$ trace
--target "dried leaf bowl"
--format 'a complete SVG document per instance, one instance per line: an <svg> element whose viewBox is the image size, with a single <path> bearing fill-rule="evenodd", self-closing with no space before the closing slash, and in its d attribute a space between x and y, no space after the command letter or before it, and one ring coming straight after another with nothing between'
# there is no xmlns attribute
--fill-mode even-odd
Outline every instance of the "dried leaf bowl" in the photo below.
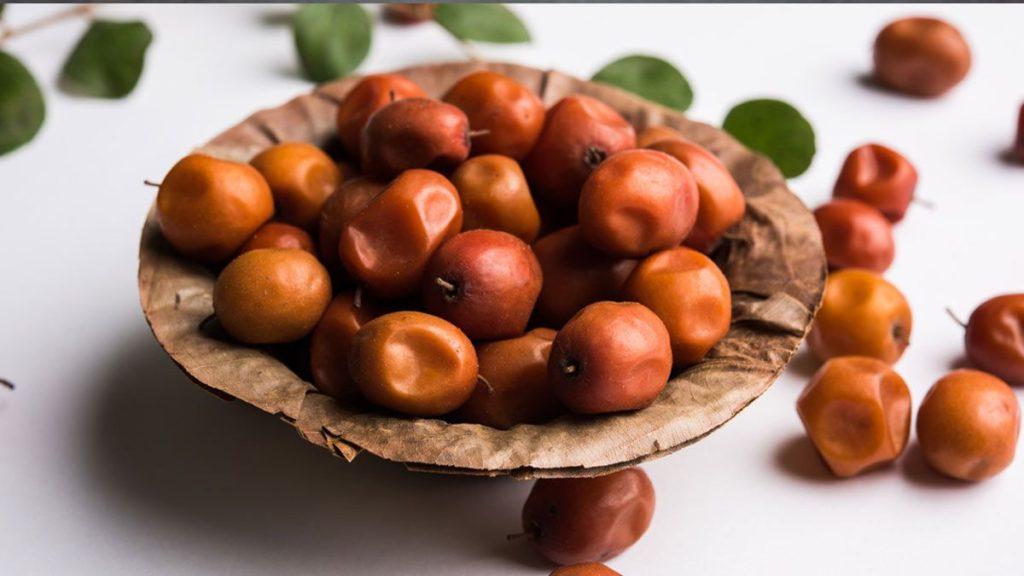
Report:
<svg viewBox="0 0 1024 576"><path fill-rule="evenodd" d="M450 424L440 420L397 417L338 402L319 393L276 356L266 350L238 345L199 328L212 311L213 272L176 254L162 238L151 211L142 233L138 282L143 311L159 343L192 380L220 396L244 401L291 424L303 438L349 461L364 451L420 471L527 478L599 475L669 454L717 429L764 392L784 369L804 338L821 298L827 270L817 226L807 208L789 191L782 175L769 160L749 151L725 133L617 89L553 72L509 64L458 63L415 67L400 71L436 97L471 70L490 69L513 76L536 91L548 106L567 94L582 93L597 97L618 110L639 129L651 124L669 125L713 152L725 163L745 193L749 209L743 221L731 230L714 256L730 282L734 299L734 321L727 335L701 364L674 375L662 395L651 407L638 412L597 417L565 416L543 425L521 425L505 431L469 424ZM279 107L258 112L198 149L206 154L241 161L280 141L308 141L331 149L337 103L359 79L354 77L326 84Z"/></svg>

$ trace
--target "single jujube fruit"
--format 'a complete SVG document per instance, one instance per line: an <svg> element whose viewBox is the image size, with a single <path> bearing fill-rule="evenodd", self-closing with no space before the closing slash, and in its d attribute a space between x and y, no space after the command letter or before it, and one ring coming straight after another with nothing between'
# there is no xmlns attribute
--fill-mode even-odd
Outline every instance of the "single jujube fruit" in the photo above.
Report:
<svg viewBox="0 0 1024 576"><path fill-rule="evenodd" d="M308 334L316 325L331 300L331 283L327 271L313 255L303 250L283 249L261 249L244 253L233 260L218 276L213 293L213 307L219 323L230 336L245 344L279 344L297 341Z"/></svg>
<svg viewBox="0 0 1024 576"><path fill-rule="evenodd" d="M444 101L457 107L465 113L473 130L481 133L473 138L472 154L500 154L518 161L523 159L532 149L543 126L545 115L544 107L538 96L513 78L490 71L480 71L468 75L457 82L443 97Z"/></svg>
<svg viewBox="0 0 1024 576"><path fill-rule="evenodd" d="M594 169L608 157L620 151L636 147L635 130L619 113L599 100L582 95L564 97L547 112L544 125L533 149L524 162L524 170L532 184L536 187L535 194L540 201L566 216L575 214L581 188Z"/></svg>
<svg viewBox="0 0 1024 576"><path fill-rule="evenodd" d="M426 310L455 324L472 340L488 340L518 336L524 331L542 286L541 268L529 246L511 234L493 230L474 230L461 233L448 240L433 254L423 274L422 295Z"/></svg>
<svg viewBox="0 0 1024 576"><path fill-rule="evenodd" d="M892 233L892 226L882 213L872 206L857 200L837 198L815 209L814 215L821 233L826 256L829 266L834 269L849 268L862 268L881 273L888 269L895 257L895 245Z"/></svg>
<svg viewBox="0 0 1024 576"><path fill-rule="evenodd" d="M361 294L353 291L345 291L336 295L328 306L312 333L310 340L309 356L313 381L318 390L324 394L340 400L350 400L358 394L349 374L349 362L348 355L353 337L360 328L377 316L376 307Z"/></svg>
<svg viewBox="0 0 1024 576"><path fill-rule="evenodd" d="M957 29L949 23L935 18L911 17L896 20L888 24L878 35L874 44L874 77L884 86L910 95L924 97L936 97L946 92L965 78L971 67L971 51L966 41Z"/></svg>
<svg viewBox="0 0 1024 576"><path fill-rule="evenodd" d="M871 468L894 461L903 453L909 436L911 416L911 398L909 389L903 379L886 363L874 358L854 356L832 358L819 369L798 399L797 409L808 435L825 462L834 474L841 477L853 476Z"/></svg>
<svg viewBox="0 0 1024 576"><path fill-rule="evenodd" d="M412 81L398 74L379 74L365 77L348 93L339 105L336 122L339 138L350 157L359 158L362 132L368 119L373 113L394 101L406 98L426 98L426 93Z"/></svg>
<svg viewBox="0 0 1024 576"><path fill-rule="evenodd" d="M339 256L348 273L377 296L391 299L412 295L419 287L425 266L436 249L446 240L459 232L462 224L462 211L458 193L454 187L443 175L427 170L408 170L394 180L343 228L339 242Z"/></svg>
<svg viewBox="0 0 1024 576"><path fill-rule="evenodd" d="M489 229L507 232L530 244L536 239L541 225L540 216L531 194L526 178L517 162L505 156L491 154L470 158L456 169L451 178L459 193L463 206L465 230Z"/></svg>
<svg viewBox="0 0 1024 576"><path fill-rule="evenodd" d="M156 203L156 218L165 239L182 255L206 264L218 264L233 256L274 213L273 197L266 181L260 173L249 165L223 160L200 154L192 154L182 159L172 167L160 185Z"/></svg>
<svg viewBox="0 0 1024 576"><path fill-rule="evenodd" d="M522 524L524 532L539 552L554 563L564 565L604 561L619 555L639 540L647 530L653 516L655 504L654 486L644 471L638 468L631 468L603 476L584 478L541 479L536 482L525 503L522 515Z"/></svg>
<svg viewBox="0 0 1024 576"><path fill-rule="evenodd" d="M555 397L547 378L547 366L552 343L556 335L556 331L546 328L536 328L519 337L479 344L476 349L479 365L479 380L471 397L454 415L457 421L481 424L500 429L507 429L519 424L537 424L545 422L563 413L564 409Z"/></svg>
<svg viewBox="0 0 1024 576"><path fill-rule="evenodd" d="M586 305L603 300L612 300L617 298L624 283L637 264L636 260L613 257L596 250L584 241L577 225L556 231L541 238L532 247L541 267L544 282L536 304L536 317L542 324L556 327L561 326Z"/></svg>
<svg viewBox="0 0 1024 576"><path fill-rule="evenodd" d="M689 171L683 164L666 154L652 150L637 149L616 153L599 165L586 180L579 197L579 228L587 242L596 248L612 256L638 258L655 251L679 245L692 229L698 210L698 192L696 183Z"/></svg>
<svg viewBox="0 0 1024 576"><path fill-rule="evenodd" d="M553 344L548 366L549 379L557 397L570 411L580 414L597 414L642 409L653 403L666 385L672 366L672 353L669 336L664 324L651 310L635 302L605 302L590 304L574 316L558 333Z"/></svg>
<svg viewBox="0 0 1024 576"><path fill-rule="evenodd" d="M295 249L304 250L315 255L316 249L312 237L304 230L293 225L277 222L268 222L258 229L239 251L239 254L258 249L276 248L281 249Z"/></svg>
<svg viewBox="0 0 1024 576"><path fill-rule="evenodd" d="M425 417L441 416L456 409L468 400L476 385L478 370L477 356L470 340L455 326L441 318L420 312L404 311L383 315L365 324L352 338L349 354L350 375L363 397L375 404L407 415Z"/></svg>
<svg viewBox="0 0 1024 576"><path fill-rule="evenodd" d="M868 144L855 149L847 156L834 187L833 196L837 198L847 198L861 201L873 206L883 213L893 224L901 221L914 197L918 176L914 166L899 152L879 144Z"/></svg>
<svg viewBox="0 0 1024 576"><path fill-rule="evenodd" d="M444 170L456 167L468 157L470 146L469 124L465 114L457 107L427 98L408 98L388 104L373 114L368 120L361 137L361 155L363 168L369 175L380 178L392 178L407 170L422 168Z"/></svg>
<svg viewBox="0 0 1024 576"><path fill-rule="evenodd" d="M933 385L920 405L917 422L917 435L926 461L936 470L948 476L967 481L980 481L1002 472L1013 461L1020 430L1020 408L1015 394L1007 384L995 376L975 370L957 370L945 376Z"/></svg>
<svg viewBox="0 0 1024 576"><path fill-rule="evenodd" d="M976 308L971 315L965 329L965 346L967 357L975 366L1000 378L1014 385L1024 384L1024 300L1024 294L1008 294L991 298Z"/></svg>
<svg viewBox="0 0 1024 576"><path fill-rule="evenodd" d="M335 192L342 181L342 172L332 159L318 147L304 142L285 142L266 149L249 162L265 177L273 195L278 219L307 230L315 229L324 202Z"/></svg>

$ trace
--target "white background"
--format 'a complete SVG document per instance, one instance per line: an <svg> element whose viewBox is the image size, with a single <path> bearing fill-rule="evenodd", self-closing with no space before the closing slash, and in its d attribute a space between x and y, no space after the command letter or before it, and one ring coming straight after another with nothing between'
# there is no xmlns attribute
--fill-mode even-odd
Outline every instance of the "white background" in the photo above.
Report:
<svg viewBox="0 0 1024 576"><path fill-rule="evenodd" d="M68 23L12 40L5 48L25 59L47 93L48 117L42 132L28 147L0 159L0 375L18 383L15 393L0 392L0 574L435 574L439 575L546 574L549 569L524 543L505 543L504 534L515 531L528 483L422 476L365 457L348 466L300 440L286 425L243 405L221 402L189 383L157 347L140 314L135 281L138 234L154 192L140 182L158 178L189 149L259 108L277 104L311 87L298 76L291 38L280 8L241 6L119 6L102 8L103 15L146 18L156 36L140 86L126 101L111 102L67 97L53 88L60 64L85 24ZM919 195L936 204L934 212L915 206L897 232L898 258L887 276L908 295L915 314L914 342L898 366L917 399L961 357L961 330L942 313L947 304L965 314L991 294L1023 290L1024 169L1000 162L999 153L1012 139L1018 105L1024 98L1024 7L774 6L565 6L519 6L536 40L531 46L481 49L484 55L587 76L615 57L635 50L660 54L680 65L696 89L691 116L717 124L732 105L753 96L780 96L799 106L817 127L819 152L809 173L792 181L792 189L812 207L827 198L843 157L854 146L874 139L906 152L921 172ZM914 446L897 465L853 480L833 481L803 438L793 404L815 365L802 355L767 394L720 431L675 455L646 466L656 485L659 505L647 536L610 565L627 575L824 574L1021 574L1024 570L1024 460L984 485L961 485L929 473ZM938 101L907 100L866 87L857 79L868 70L873 35L890 18L910 12L944 15L958 24L972 44L976 62L965 84ZM463 58L455 43L430 24L411 29L380 26L364 71ZM13 25L56 8L10 5L6 16Z"/></svg>

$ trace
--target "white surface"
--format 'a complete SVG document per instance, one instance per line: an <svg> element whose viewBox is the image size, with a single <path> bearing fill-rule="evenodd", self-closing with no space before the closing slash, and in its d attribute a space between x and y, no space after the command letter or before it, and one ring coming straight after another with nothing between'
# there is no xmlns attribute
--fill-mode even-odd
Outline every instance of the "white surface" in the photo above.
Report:
<svg viewBox="0 0 1024 576"><path fill-rule="evenodd" d="M504 534L515 531L528 483L421 476L366 458L348 466L300 440L288 427L243 405L220 402L189 383L156 346L139 312L135 280L138 233L154 191L140 185L143 178L160 178L179 155L258 108L277 104L310 87L297 76L289 29L266 22L283 11L269 7L116 6L103 8L103 14L145 18L156 32L146 71L138 90L123 103L70 98L53 89L62 58L83 25L72 22L11 41L6 48L24 58L46 87L48 121L35 143L0 160L0 375L19 384L16 393L0 393L0 574L26 574L546 574L545 565L522 543L506 544ZM588 75L612 58L632 50L659 53L681 65L696 88L692 117L718 123L731 105L749 97L774 94L794 102L814 121L820 151L810 171L791 186L811 206L827 198L843 157L855 145L875 139L905 151L921 171L920 195L937 204L935 212L915 207L898 230L898 258L888 277L906 292L916 314L913 344L898 366L918 400L961 354L961 332L941 311L948 304L965 314L989 295L1024 289L1023 169L1001 164L997 154L1012 138L1017 106L1024 97L1022 7L825 6L643 7L520 6L537 42L528 47L480 48L486 56ZM915 449L894 467L849 481L832 481L804 441L793 404L813 365L803 356L764 397L707 440L647 466L657 488L658 506L650 532L611 566L627 575L824 574L1020 574L1024 563L1024 461L981 486L958 485L928 473ZM906 100L864 87L856 79L868 68L872 36L888 19L907 12L944 14L963 28L977 57L969 79L946 98L932 102ZM462 57L456 45L428 24L415 29L379 28L365 72ZM6 15L13 24L55 8L14 5Z"/></svg>

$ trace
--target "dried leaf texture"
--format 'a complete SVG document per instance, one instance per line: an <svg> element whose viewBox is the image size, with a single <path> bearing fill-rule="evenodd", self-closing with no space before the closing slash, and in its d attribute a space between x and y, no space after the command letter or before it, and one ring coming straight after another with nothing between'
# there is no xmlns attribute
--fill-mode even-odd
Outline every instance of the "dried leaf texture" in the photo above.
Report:
<svg viewBox="0 0 1024 576"><path fill-rule="evenodd" d="M820 302L827 271L820 236L811 213L787 188L784 178L768 159L750 152L724 132L609 86L590 83L563 74L507 64L459 63L415 67L400 71L437 97L468 72L488 68L514 77L536 91L548 106L568 94L581 93L597 97L618 110L639 129L651 124L666 124L715 153L733 174L747 198L746 218L729 232L714 256L731 283L734 299L734 322L729 332L702 364L674 375L657 403L640 412L596 417L566 416L544 425L523 425L504 431L468 424L449 424L439 420L406 418L367 411L365 407L342 404L321 394L269 352L224 341L199 327L212 312L214 273L175 254L161 236L150 213L141 240L139 278L141 304L155 336L171 357L193 380L219 396L239 399L292 424L305 439L350 461L364 451L419 471L530 478L600 475L662 456L700 439L728 421L770 386L797 350ZM258 112L198 149L214 156L244 161L277 141L304 140L332 149L336 105L360 78L348 78L322 86L279 107Z"/></svg>

